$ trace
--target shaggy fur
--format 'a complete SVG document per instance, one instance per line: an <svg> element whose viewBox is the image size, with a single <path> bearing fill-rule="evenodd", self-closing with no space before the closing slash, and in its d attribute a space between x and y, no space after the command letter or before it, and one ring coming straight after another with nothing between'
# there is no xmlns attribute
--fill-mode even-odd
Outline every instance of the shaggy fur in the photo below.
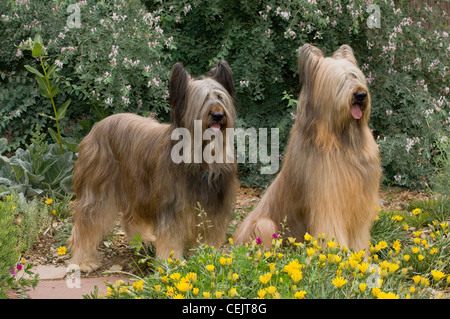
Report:
<svg viewBox="0 0 450 319"><path fill-rule="evenodd" d="M234 87L231 70L228 64L222 60L205 78L193 80L181 64L177 63L172 69L169 89L171 109L171 124L161 124L152 118L145 118L132 114L117 114L100 121L79 145L79 156L74 169L74 187L78 200L73 212L74 225L69 243L73 254L71 263L79 265L81 270L86 272L98 269L97 247L101 240L110 230L119 213L122 212L122 226L129 236L140 234L145 242L152 242L159 257L168 258L172 250L175 258L181 258L186 244L195 245L199 233L209 245L220 246L224 239L229 220L231 216L237 182L236 174L237 170L236 163L174 163L171 157L172 147L179 141L170 139L174 128L184 127L193 134L194 120L202 120L202 132L214 125L225 133L225 129L234 125L235 110L233 101ZM198 217L197 202L205 210L206 216ZM208 143L218 142L214 139Z"/></svg>
<svg viewBox="0 0 450 319"><path fill-rule="evenodd" d="M368 125L370 113L370 98L364 75L358 68L351 48L346 45L341 46L332 57L324 57L322 51L311 45L306 44L299 49L298 66L302 90L298 100L297 117L291 132L282 170L266 191L257 207L247 216L234 235L234 243L239 244L260 237L265 247L271 247L272 235L282 230L280 225L286 217L288 234L302 241L306 232L316 237L323 233L328 238L334 237L338 242L349 248L359 250L368 248L370 229L376 212L381 172L378 149Z"/></svg>

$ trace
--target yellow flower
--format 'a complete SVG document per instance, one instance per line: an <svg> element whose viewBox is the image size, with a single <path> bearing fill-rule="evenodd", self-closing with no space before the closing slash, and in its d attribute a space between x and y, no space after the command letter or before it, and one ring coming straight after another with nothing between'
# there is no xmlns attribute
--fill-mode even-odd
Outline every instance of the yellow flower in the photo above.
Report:
<svg viewBox="0 0 450 319"><path fill-rule="evenodd" d="M189 284L189 282L181 281L177 283L175 283L175 287L178 288L176 289L182 293L186 293L188 290L192 289L192 284Z"/></svg>
<svg viewBox="0 0 450 319"><path fill-rule="evenodd" d="M424 286L428 287L430 285L428 279L423 277L422 277L420 281L421 285Z"/></svg>
<svg viewBox="0 0 450 319"><path fill-rule="evenodd" d="M403 257L405 261L409 261L410 257L409 255L404 255Z"/></svg>
<svg viewBox="0 0 450 319"><path fill-rule="evenodd" d="M331 250L335 248L336 244L334 241L328 241L327 244L328 246Z"/></svg>
<svg viewBox="0 0 450 319"><path fill-rule="evenodd" d="M400 299L398 298L400 297L395 294L391 292L385 293L387 292L380 292L377 296L378 299Z"/></svg>
<svg viewBox="0 0 450 319"><path fill-rule="evenodd" d="M393 244L393 249L398 253L401 248L401 244L399 240L395 240Z"/></svg>
<svg viewBox="0 0 450 319"><path fill-rule="evenodd" d="M297 269L295 269L295 270L291 272L290 276L292 280L293 280L295 284L296 283L302 279L303 278L302 275L302 271L301 271Z"/></svg>
<svg viewBox="0 0 450 319"><path fill-rule="evenodd" d="M314 255L315 251L315 249L311 247L312 248L307 248L307 255L310 256Z"/></svg>
<svg viewBox="0 0 450 319"><path fill-rule="evenodd" d="M179 280L180 280L181 276L181 274L179 273L174 273L170 275L170 278L176 282Z"/></svg>
<svg viewBox="0 0 450 319"><path fill-rule="evenodd" d="M202 294L204 298L208 299L209 297L210 299L210 292L203 292Z"/></svg>
<svg viewBox="0 0 450 319"><path fill-rule="evenodd" d="M421 261L424 259L424 256L421 254L418 255L418 260Z"/></svg>
<svg viewBox="0 0 450 319"><path fill-rule="evenodd" d="M413 235L417 237L421 235L422 233L422 231L416 231L412 233L414 234Z"/></svg>
<svg viewBox="0 0 450 319"><path fill-rule="evenodd" d="M49 205L53 203L51 202L53 202L51 198L48 198L45 202L45 204Z"/></svg>
<svg viewBox="0 0 450 319"><path fill-rule="evenodd" d="M236 273L233 273L232 276L232 280L233 282L237 281L237 280L239 277L240 276Z"/></svg>
<svg viewBox="0 0 450 319"><path fill-rule="evenodd" d="M390 263L388 267L389 268L389 272L392 274L397 270L399 269L399 265L398 264Z"/></svg>
<svg viewBox="0 0 450 319"><path fill-rule="evenodd" d="M222 266L226 265L227 261L228 260L224 257L220 257L219 261Z"/></svg>
<svg viewBox="0 0 450 319"><path fill-rule="evenodd" d="M237 292L236 287L235 289L234 287L230 289L228 293L229 298L230 297L232 297L236 296Z"/></svg>
<svg viewBox="0 0 450 319"><path fill-rule="evenodd" d="M257 292L259 293L257 293L259 298L263 299L266 294L266 290L264 289L262 289Z"/></svg>
<svg viewBox="0 0 450 319"><path fill-rule="evenodd" d="M429 252L430 255L432 255L438 252L438 249L436 248L432 248Z"/></svg>
<svg viewBox="0 0 450 319"><path fill-rule="evenodd" d="M360 272L365 273L367 271L369 264L370 263L363 262L362 263L357 265L357 266L360 271Z"/></svg>
<svg viewBox="0 0 450 319"><path fill-rule="evenodd" d="M309 241L313 239L313 238L309 233L305 233L304 237L305 241Z"/></svg>
<svg viewBox="0 0 450 319"><path fill-rule="evenodd" d="M215 298L217 299L221 299L223 294L225 293L222 291L216 291L215 294Z"/></svg>
<svg viewBox="0 0 450 319"><path fill-rule="evenodd" d="M436 282L437 281L438 281L444 277L445 277L445 274L441 271L437 270L433 270L432 269L431 274Z"/></svg>
<svg viewBox="0 0 450 319"><path fill-rule="evenodd" d="M67 248L63 246L61 246L57 249L59 250L57 251L60 256L61 254L61 256L66 254L66 252Z"/></svg>
<svg viewBox="0 0 450 319"><path fill-rule="evenodd" d="M419 248L417 247L413 247L412 250L413 253L416 254L419 252Z"/></svg>
<svg viewBox="0 0 450 319"><path fill-rule="evenodd" d="M154 285L154 288L156 292L159 292L161 289L161 285Z"/></svg>
<svg viewBox="0 0 450 319"><path fill-rule="evenodd" d="M261 275L259 278L259 280L262 282L260 283L267 284L269 282L272 276L272 273L269 272L264 275Z"/></svg>
<svg viewBox="0 0 450 319"><path fill-rule="evenodd" d="M185 296L177 293L173 296L173 299L185 299Z"/></svg>
<svg viewBox="0 0 450 319"><path fill-rule="evenodd" d="M365 283L360 283L359 286L360 291L363 292L366 290L367 284Z"/></svg>
<svg viewBox="0 0 450 319"><path fill-rule="evenodd" d="M388 247L388 245L386 241L381 241L376 245L380 247L380 249L384 249L384 248Z"/></svg>
<svg viewBox="0 0 450 319"><path fill-rule="evenodd" d="M380 292L380 288L376 287L373 287L372 290L372 294L376 299L377 297L378 296Z"/></svg>
<svg viewBox="0 0 450 319"><path fill-rule="evenodd" d="M228 242L231 244L229 245L233 245L233 239L230 237L228 240Z"/></svg>
<svg viewBox="0 0 450 319"><path fill-rule="evenodd" d="M197 296L199 292L199 288L193 288L192 292L194 296Z"/></svg>
<svg viewBox="0 0 450 319"><path fill-rule="evenodd" d="M270 274L271 272L273 274L274 273L276 264L274 263L269 263Z"/></svg>
<svg viewBox="0 0 450 319"><path fill-rule="evenodd" d="M192 283L196 283L197 279L197 274L193 272L191 272L187 274L186 273L185 280Z"/></svg>
<svg viewBox="0 0 450 319"><path fill-rule="evenodd" d="M336 278L332 280L332 284L334 285L338 288L340 288L348 282L349 281L339 276L336 277Z"/></svg>
<svg viewBox="0 0 450 319"><path fill-rule="evenodd" d="M409 290L410 293L413 293L415 291L415 287L413 286L411 286Z"/></svg>
<svg viewBox="0 0 450 319"><path fill-rule="evenodd" d="M209 264L211 265L207 265L206 268L206 270L210 272L214 271L215 267L216 266Z"/></svg>
<svg viewBox="0 0 450 319"><path fill-rule="evenodd" d="M398 215L395 216L390 218L392 219L390 220L397 221L402 221L403 219L404 218Z"/></svg>
<svg viewBox="0 0 450 319"><path fill-rule="evenodd" d="M270 286L267 288L267 292L272 295L273 294L276 292L277 288L274 286Z"/></svg>
<svg viewBox="0 0 450 319"><path fill-rule="evenodd" d="M294 294L294 297L297 299L304 299L305 295L306 295L306 291L302 291L304 290L300 291L299 291Z"/></svg>
<svg viewBox="0 0 450 319"><path fill-rule="evenodd" d="M417 215L421 213L422 212L421 209L417 208L413 210L412 213L413 215Z"/></svg>
<svg viewBox="0 0 450 319"><path fill-rule="evenodd" d="M54 209L53 208L52 213L55 217L56 215L56 210Z"/></svg>
<svg viewBox="0 0 450 319"><path fill-rule="evenodd" d="M416 275L412 277L413 280L416 285L420 282L421 278L421 277L420 275Z"/></svg>
<svg viewBox="0 0 450 319"><path fill-rule="evenodd" d="M133 287L136 291L143 291L143 289L144 281L142 280L134 282L133 283L132 285Z"/></svg>

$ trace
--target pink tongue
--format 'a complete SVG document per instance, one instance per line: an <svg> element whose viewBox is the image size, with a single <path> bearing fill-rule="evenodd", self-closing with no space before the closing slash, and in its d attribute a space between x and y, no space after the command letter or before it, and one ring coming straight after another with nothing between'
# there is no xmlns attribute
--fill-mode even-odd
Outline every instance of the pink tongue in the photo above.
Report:
<svg viewBox="0 0 450 319"><path fill-rule="evenodd" d="M362 116L362 111L359 105L357 104L353 104L351 107L351 113L353 118L356 119L360 119Z"/></svg>
<svg viewBox="0 0 450 319"><path fill-rule="evenodd" d="M209 127L213 129L215 131L219 131L221 128L220 124L216 123L215 124L211 124Z"/></svg>

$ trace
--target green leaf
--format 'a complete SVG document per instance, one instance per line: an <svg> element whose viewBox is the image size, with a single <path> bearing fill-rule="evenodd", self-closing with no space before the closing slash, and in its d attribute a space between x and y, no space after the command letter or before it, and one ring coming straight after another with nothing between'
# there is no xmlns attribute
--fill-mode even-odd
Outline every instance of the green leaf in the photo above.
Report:
<svg viewBox="0 0 450 319"><path fill-rule="evenodd" d="M42 78L45 76L36 69L37 68L32 67L29 65L25 65L24 67L30 72Z"/></svg>
<svg viewBox="0 0 450 319"><path fill-rule="evenodd" d="M71 99L69 98L57 111L57 116L58 120L62 120L60 119L64 118L67 108L70 104L71 103Z"/></svg>
<svg viewBox="0 0 450 319"><path fill-rule="evenodd" d="M59 141L57 132L55 132L52 128L48 128L48 131L50 135L54 141L55 143L59 144Z"/></svg>
<svg viewBox="0 0 450 319"><path fill-rule="evenodd" d="M32 52L32 56L34 57L38 57L42 55L44 51L43 48L43 46L39 43L35 42L33 46Z"/></svg>
<svg viewBox="0 0 450 319"><path fill-rule="evenodd" d="M47 83L43 77L36 77L37 83L38 83L39 91L41 95L47 98L50 98L51 94L51 92L47 85Z"/></svg>
<svg viewBox="0 0 450 319"><path fill-rule="evenodd" d="M47 72L47 76L49 79L54 77L54 74L56 73L54 73L56 69L56 64L52 64L54 65L50 66Z"/></svg>
<svg viewBox="0 0 450 319"><path fill-rule="evenodd" d="M54 121L56 121L56 118L52 116L42 113L39 113L40 116L46 117L52 119Z"/></svg>

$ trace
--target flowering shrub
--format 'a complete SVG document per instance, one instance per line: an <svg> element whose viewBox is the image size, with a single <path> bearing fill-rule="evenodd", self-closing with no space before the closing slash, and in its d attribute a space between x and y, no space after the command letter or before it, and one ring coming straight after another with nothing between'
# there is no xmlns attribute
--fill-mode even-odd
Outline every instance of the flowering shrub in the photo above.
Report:
<svg viewBox="0 0 450 319"><path fill-rule="evenodd" d="M21 250L24 246L22 241L24 236L19 227L15 223L15 213L18 203L18 201L13 198L13 194L0 198L0 276L0 299L6 298L6 289L21 286L31 286L35 287L39 279L35 276L32 279L31 264L27 264L23 258L19 259ZM29 279L19 276L19 272L22 271L28 274Z"/></svg>
<svg viewBox="0 0 450 319"><path fill-rule="evenodd" d="M47 125L48 118L36 115L41 113L53 115L52 105L48 101L40 97L33 78L24 68L25 64L38 68L38 64L28 52L20 50L17 46L25 43L28 38L33 38L39 33L45 41L44 48L57 67L59 76L56 82L61 87L61 93L55 96L55 105L62 105L70 96L72 103L66 114L73 119L64 123L68 132L79 130L78 126L66 126L76 119L88 120L94 109L104 116L112 112L129 111L138 113L151 112L167 113L167 81L168 72L166 68L167 50L173 44L165 36L159 25L160 18L156 12L148 12L139 1L130 1L118 0L103 2L89 0L76 2L76 9L68 8L72 1L8 1L0 17L0 29L5 40L0 50L1 79L0 100L2 104L0 115L3 120L0 124L0 136L8 136L12 141L11 150L26 142L31 131L37 122L43 128ZM79 29L75 16L79 12Z"/></svg>
<svg viewBox="0 0 450 319"><path fill-rule="evenodd" d="M361 68L367 78L372 95L373 107L371 125L380 147L386 182L409 187L424 187L430 180L439 150L436 144L440 139L445 139L450 125L448 96L450 92L447 81L449 70L447 64L450 47L448 33L445 24L446 14L437 6L432 7L422 2L412 5L408 2L348 0L338 1L289 1L223 1L199 0L191 2L169 1L148 6L154 9L161 9L162 27L166 30L171 30L177 49L173 54L175 59L183 61L197 74L216 59L226 59L233 69L235 80L240 120L244 127L280 127L281 151L284 147L291 125L291 105L282 101L283 95L299 93L295 51L306 42L319 46L327 54L333 53L340 44L347 43L352 47ZM272 176L259 176L254 164L241 165L242 180L263 186ZM379 27L370 19L378 13L368 7L374 3L379 7Z"/></svg>
<svg viewBox="0 0 450 319"><path fill-rule="evenodd" d="M448 97L449 93L447 60L450 48L445 13L437 6L421 2L373 0L282 1L266 0L236 1L202 0L187 1L119 0L100 2L91 0L78 2L81 28L68 24L72 13L68 9L69 1L10 1L0 17L0 28L4 39L0 52L0 94L1 110L0 135L11 138L10 151L25 143L36 122L44 129L48 119L35 114L51 114L51 104L41 99L23 65L34 63L29 55L15 46L38 33L48 40L47 50L58 66L59 81L63 86L55 104L60 105L71 96L72 103L62 127L74 134L81 129L72 122L80 117L84 128L89 129L93 122L113 112L128 111L140 113L156 112L167 120L167 77L173 62L181 61L195 75L203 74L215 60L226 59L232 67L235 80L239 118L236 123L243 127L278 127L280 131L280 151L284 150L292 120L293 107L282 99L286 96L295 96L299 93L296 56L296 49L308 42L318 46L327 54L334 52L339 45L346 43L351 46L368 81L373 103L371 125L380 147L386 182L409 187L423 187L430 182L436 166L436 158L441 152L438 145L446 140L450 123ZM240 165L241 180L248 184L265 185L273 176L260 176L260 163ZM369 8L374 3L380 11ZM380 20L374 21L378 13Z"/></svg>
<svg viewBox="0 0 450 319"><path fill-rule="evenodd" d="M385 230L385 235L392 233L396 228L400 228L411 236L400 236L386 240L372 241L369 251L350 251L333 240L324 240L322 236L314 238L307 233L301 242L294 238L283 239L277 234L273 234L272 249L268 250L264 249L258 237L250 244L226 247L225 251L204 245L198 246L188 260L177 260L170 257L166 260L156 260L139 250L141 264L151 264L153 271L149 276L137 279L131 284L120 281L114 283L107 283L108 289L105 295L90 297L115 298L161 298L176 299L193 298L208 299L243 298L278 299L299 298L431 298L442 297L450 285L449 251L445 248L449 243L449 222L437 219L424 231L408 230L409 226L405 222L407 215L412 219L421 215L422 209L414 212L393 214L389 212L381 211L375 224L390 222L390 228Z"/></svg>

